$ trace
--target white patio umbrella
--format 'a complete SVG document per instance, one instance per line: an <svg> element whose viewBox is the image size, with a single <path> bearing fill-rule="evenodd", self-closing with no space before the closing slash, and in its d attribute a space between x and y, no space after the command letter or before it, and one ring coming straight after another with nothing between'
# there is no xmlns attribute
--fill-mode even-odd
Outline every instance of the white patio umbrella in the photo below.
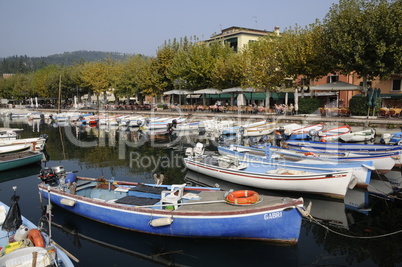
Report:
<svg viewBox="0 0 402 267"><path fill-rule="evenodd" d="M296 87L294 95L294 100L295 104L294 105L295 112L297 115L298 109L298 90Z"/></svg>
<svg viewBox="0 0 402 267"><path fill-rule="evenodd" d="M243 94L239 94L237 97L237 106L242 106L246 105L247 101L245 95Z"/></svg>
<svg viewBox="0 0 402 267"><path fill-rule="evenodd" d="M38 108L38 100L36 96L35 99L35 107Z"/></svg>

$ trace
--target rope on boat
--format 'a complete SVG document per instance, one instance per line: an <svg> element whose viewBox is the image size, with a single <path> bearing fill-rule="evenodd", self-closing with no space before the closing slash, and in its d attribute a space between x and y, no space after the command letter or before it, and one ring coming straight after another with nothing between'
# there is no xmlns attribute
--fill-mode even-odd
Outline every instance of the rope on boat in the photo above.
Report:
<svg viewBox="0 0 402 267"><path fill-rule="evenodd" d="M402 233L402 230L400 230L393 232L385 234L373 236L355 236L346 234L339 232L336 231L321 223L312 216L310 215L307 217L313 222L320 226L321 226L328 231L341 236L349 238L362 239L373 239L386 237Z"/></svg>

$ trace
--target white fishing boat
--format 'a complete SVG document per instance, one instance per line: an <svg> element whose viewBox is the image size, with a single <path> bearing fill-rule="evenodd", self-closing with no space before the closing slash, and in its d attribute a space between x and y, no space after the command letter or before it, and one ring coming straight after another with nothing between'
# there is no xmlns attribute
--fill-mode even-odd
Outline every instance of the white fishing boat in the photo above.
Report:
<svg viewBox="0 0 402 267"><path fill-rule="evenodd" d="M255 123L249 123L242 125L230 127L228 127L222 130L221 134L224 135L228 135L235 134L239 131L241 130L242 131L247 130L247 129L259 126L263 126L263 125L267 124L267 121L263 120L264 121L253 122Z"/></svg>
<svg viewBox="0 0 402 267"><path fill-rule="evenodd" d="M268 165L278 165L298 167L299 169L310 168L315 168L323 170L338 171L348 170L352 172L352 178L356 180L356 186L365 188L370 184L371 174L375 169L372 161L346 161L313 157L285 157L282 155L278 157L278 154L271 153L267 156L257 155L245 152L238 152L239 146L232 145L228 147L218 146L218 150L219 154L236 158L249 163L262 163Z"/></svg>
<svg viewBox="0 0 402 267"><path fill-rule="evenodd" d="M340 137L351 132L351 127L347 125L343 125L345 126L336 127L328 130L315 131L315 132L310 131L312 141L331 142L338 141Z"/></svg>
<svg viewBox="0 0 402 267"><path fill-rule="evenodd" d="M222 120L219 118L209 120L201 121L199 125L199 131L202 132L214 132L221 133L223 130L224 129L228 127L233 127L235 123L233 120Z"/></svg>
<svg viewBox="0 0 402 267"><path fill-rule="evenodd" d="M265 189L287 191L293 191L318 194L336 198L344 198L348 187L352 180L352 173L349 171L336 171L320 170L316 168L304 168L302 171L300 168L291 166L269 165L243 162L230 157L216 156L197 156L192 154L190 150L186 150L188 157L184 159L187 168L193 171L201 173L222 180L247 186Z"/></svg>
<svg viewBox="0 0 402 267"><path fill-rule="evenodd" d="M368 129L367 129L360 131L352 132L354 131L352 131L346 134L341 135L340 138L342 141L347 142L362 142L372 140L375 138L376 131L372 128Z"/></svg>
<svg viewBox="0 0 402 267"><path fill-rule="evenodd" d="M295 139L308 139L310 138L309 133L311 131L320 131L323 129L323 125L322 123L318 123L320 124L311 125L298 128L294 129L289 133L285 132L286 135L288 135L288 139L294 140Z"/></svg>
<svg viewBox="0 0 402 267"><path fill-rule="evenodd" d="M277 123L275 122L270 122L259 126L253 127L248 128L244 130L243 135L243 136L247 137L251 137L267 135L272 134L276 127L277 127Z"/></svg>
<svg viewBox="0 0 402 267"><path fill-rule="evenodd" d="M20 145L28 145L30 146L30 150L35 151L42 151L45 147L48 137L47 135L40 135L39 137L33 138L24 138L9 140L0 140L0 146Z"/></svg>

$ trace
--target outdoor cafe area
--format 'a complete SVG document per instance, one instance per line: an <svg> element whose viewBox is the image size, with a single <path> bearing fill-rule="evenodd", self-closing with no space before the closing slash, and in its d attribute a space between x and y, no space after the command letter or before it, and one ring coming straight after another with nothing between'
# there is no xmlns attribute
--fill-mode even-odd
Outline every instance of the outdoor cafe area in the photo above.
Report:
<svg viewBox="0 0 402 267"><path fill-rule="evenodd" d="M294 110L293 106L294 100L294 93L274 92L269 94L269 107L266 107L266 92L257 92L251 88L244 89L240 88L232 88L220 90L211 88L194 91L182 90L173 90L164 93L166 102L169 109L175 109L179 108L184 111L189 112L214 112L255 114L259 113L266 114L293 114ZM280 106L284 108L279 112L276 106ZM288 107L288 102L291 106L291 108Z"/></svg>

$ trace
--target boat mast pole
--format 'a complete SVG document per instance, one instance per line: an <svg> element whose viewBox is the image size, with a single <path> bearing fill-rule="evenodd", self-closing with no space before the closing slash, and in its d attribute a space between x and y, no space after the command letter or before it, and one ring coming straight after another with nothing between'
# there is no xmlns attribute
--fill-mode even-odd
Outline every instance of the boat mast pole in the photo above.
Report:
<svg viewBox="0 0 402 267"><path fill-rule="evenodd" d="M59 85L58 100L58 113L62 112L61 111L61 75L60 73L59 80Z"/></svg>

